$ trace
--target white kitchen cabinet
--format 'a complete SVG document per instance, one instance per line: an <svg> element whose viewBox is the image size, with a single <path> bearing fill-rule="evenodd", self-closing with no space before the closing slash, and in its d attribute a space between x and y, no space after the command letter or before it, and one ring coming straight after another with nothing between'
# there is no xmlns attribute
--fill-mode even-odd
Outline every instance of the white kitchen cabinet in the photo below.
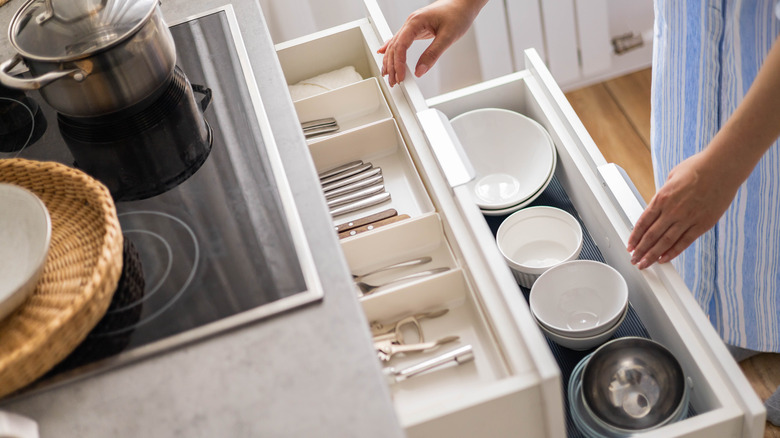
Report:
<svg viewBox="0 0 780 438"><path fill-rule="evenodd" d="M636 0L628 2L621 0L540 0L541 9L540 16L543 23L543 36L545 43L547 65L560 87L566 90L577 88L626 74L650 66L652 59L652 38L654 15L652 0ZM509 28L515 50L531 47L515 35L522 35L523 29L514 25ZM636 41L630 50L616 50L612 40L621 38L625 41L631 40ZM523 68L523 64L517 64L518 70Z"/></svg>
<svg viewBox="0 0 780 438"><path fill-rule="evenodd" d="M493 0L487 3L467 33L445 52L429 73L416 80L425 97L431 97L442 93L525 69L524 49L535 48L562 89L569 90L621 75L650 66L652 54L653 0L517 0L502 2ZM356 18L362 5L360 0L341 0L327 4L310 0L261 0L274 40L279 42L320 30L339 20L345 21ZM377 0L392 31L397 31L412 12L431 3L433 0ZM613 38L632 34L643 44L623 53L615 53L612 43ZM413 42L407 55L412 68L431 40Z"/></svg>
<svg viewBox="0 0 780 438"><path fill-rule="evenodd" d="M375 79L392 114L376 113L378 117L323 140L310 140L310 149L317 172L357 158L373 161L386 168L391 202L334 219L334 225L392 207L409 215L407 219L340 240L344 256L355 274L422 255L431 256L433 265L450 268L445 272L383 289L359 299L369 321L394 321L407 315L447 308L448 313L421 324L428 340L457 334L459 343L474 346L475 361L391 386L398 418L410 437L532 436L566 436L566 409L562 390L566 383L550 347L536 326L521 291L498 250L488 224L464 185L473 175L446 120L466 111L482 107L506 108L527 115L542 124L552 135L559 159L555 175L606 262L620 271L629 284L631 305L651 338L665 345L675 354L692 382L692 416L645 435L663 437L760 437L764 426L764 408L672 266L663 264L641 272L631 265L625 247L634 216L642 208L619 169L605 161L569 105L541 58L534 50L524 52L526 69L426 100L410 74L402 85L390 88L380 73L382 59L375 51L392 34L375 0L366 0L366 18L276 45L277 55L288 85L350 64L366 80ZM326 98L329 93L344 93L340 88L323 94L319 115L346 111L338 103L350 100ZM394 366L412 362L412 357L402 357ZM309 115L298 113L302 123Z"/></svg>

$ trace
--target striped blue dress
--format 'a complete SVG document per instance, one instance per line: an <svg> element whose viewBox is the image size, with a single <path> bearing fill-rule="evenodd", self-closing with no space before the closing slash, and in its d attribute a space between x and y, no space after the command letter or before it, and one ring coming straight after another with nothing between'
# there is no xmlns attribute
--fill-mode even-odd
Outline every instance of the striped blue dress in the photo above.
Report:
<svg viewBox="0 0 780 438"><path fill-rule="evenodd" d="M780 2L772 0L655 0L656 17L653 67L651 144L656 186L661 186L674 166L686 158L702 150L734 111L751 84L780 31ZM780 148L777 141L763 157L716 226L702 236L673 262L679 272L714 326L726 343L751 350L780 352Z"/></svg>

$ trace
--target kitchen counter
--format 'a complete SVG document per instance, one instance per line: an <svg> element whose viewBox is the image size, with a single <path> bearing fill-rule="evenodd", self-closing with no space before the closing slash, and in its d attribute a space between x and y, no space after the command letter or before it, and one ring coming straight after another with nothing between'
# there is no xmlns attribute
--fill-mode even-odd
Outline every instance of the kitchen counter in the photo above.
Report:
<svg viewBox="0 0 780 438"><path fill-rule="evenodd" d="M253 436L294 437L403 436L370 339L367 323L353 292L353 286L316 179L306 146L260 8L255 0L232 1L260 91L267 112L324 289L324 300L142 361L40 392L0 402L0 408L31 417L38 421L42 437L174 437ZM167 0L161 5L166 21L172 23L225 4L224 0ZM0 26L5 30L24 0L13 0L0 8ZM15 54L4 32L0 45L2 60Z"/></svg>

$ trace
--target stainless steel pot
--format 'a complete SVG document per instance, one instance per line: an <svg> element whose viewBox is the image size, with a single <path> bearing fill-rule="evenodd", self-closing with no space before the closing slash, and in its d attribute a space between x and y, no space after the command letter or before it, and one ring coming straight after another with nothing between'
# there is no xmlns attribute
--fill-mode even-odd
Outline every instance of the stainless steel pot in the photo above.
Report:
<svg viewBox="0 0 780 438"><path fill-rule="evenodd" d="M8 87L25 90L40 89L40 94L58 112L73 117L92 117L110 113L124 109L163 89L172 76L176 61L175 44L161 13L158 0L31 0L20 8L12 19L9 31L9 40L18 52L14 57L0 64L0 83ZM31 78L20 78L9 73L21 61L30 69Z"/></svg>

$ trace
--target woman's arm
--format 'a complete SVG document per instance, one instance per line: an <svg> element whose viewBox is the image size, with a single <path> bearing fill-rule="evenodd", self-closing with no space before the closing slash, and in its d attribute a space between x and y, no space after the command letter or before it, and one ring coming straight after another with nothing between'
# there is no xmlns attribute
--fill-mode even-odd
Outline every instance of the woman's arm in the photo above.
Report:
<svg viewBox="0 0 780 438"><path fill-rule="evenodd" d="M764 154L780 135L780 37L778 37L746 95L733 114L704 150L680 163L670 173L665 184L661 187L637 222L629 238L627 249L633 252L631 262L643 269L656 262L665 263L677 256L702 234L714 226L729 206L739 188L747 179Z"/></svg>
<svg viewBox="0 0 780 438"><path fill-rule="evenodd" d="M379 49L377 53L384 54L382 74L388 76L389 85L393 86L405 79L406 61L406 54L408 49L415 40L435 38L429 47L423 52L418 61L415 70L416 77L422 76L432 67L444 51L448 48L466 32L488 0L440 0L412 13L398 32Z"/></svg>

